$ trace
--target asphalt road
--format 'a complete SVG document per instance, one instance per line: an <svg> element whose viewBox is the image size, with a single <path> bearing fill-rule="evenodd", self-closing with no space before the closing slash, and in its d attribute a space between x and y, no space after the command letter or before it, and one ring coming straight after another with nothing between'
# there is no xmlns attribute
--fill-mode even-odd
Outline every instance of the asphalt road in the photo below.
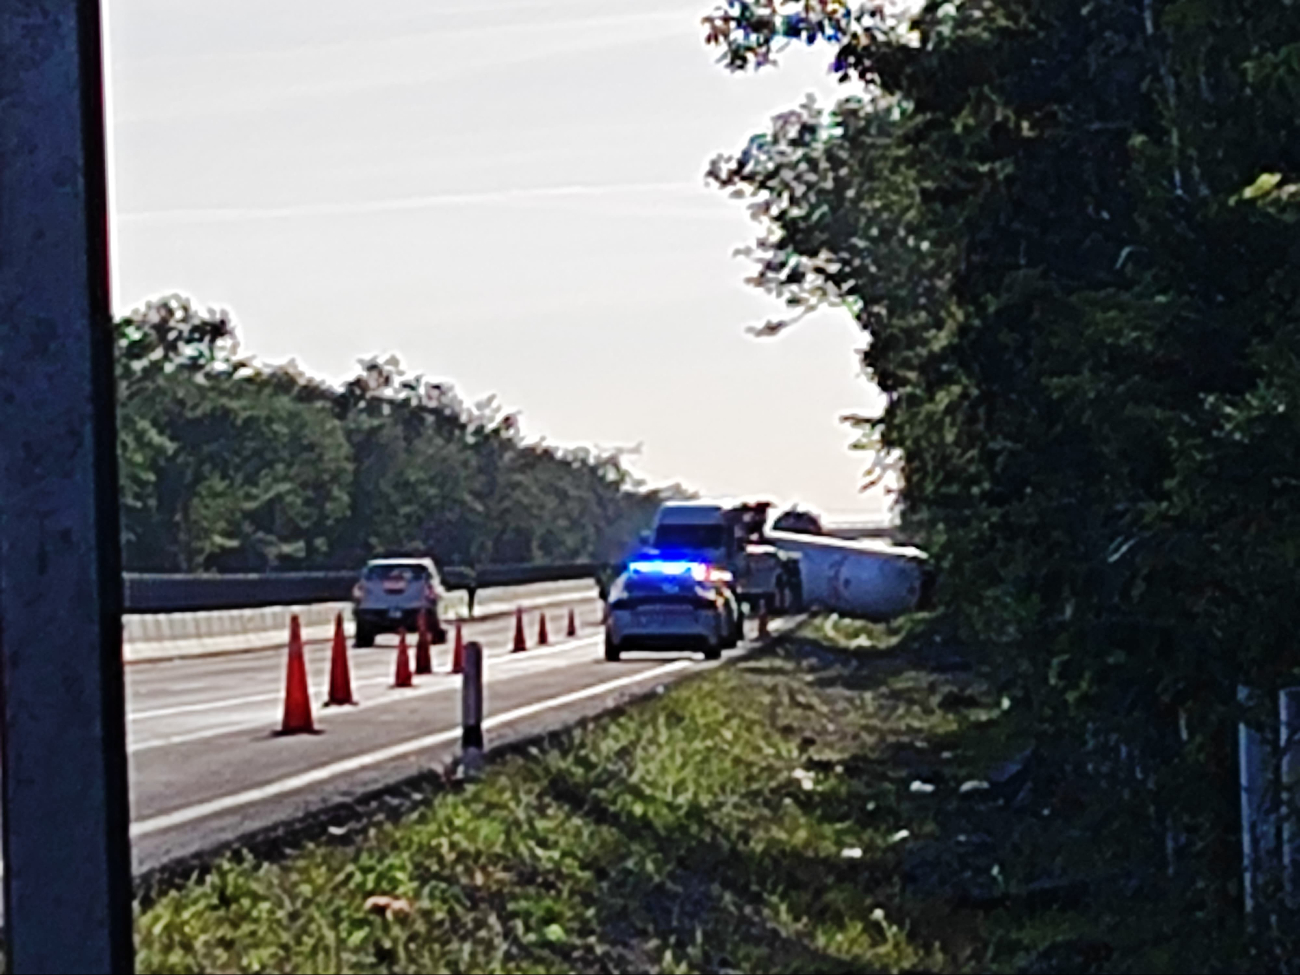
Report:
<svg viewBox="0 0 1300 975"><path fill-rule="evenodd" d="M282 650L130 666L127 677L134 869L140 873L448 763L459 752L460 678L448 673L451 644L434 647L435 674L416 677L413 689L392 688L396 640L382 637L374 649L350 650L355 706L322 708L328 682L329 644L313 642L305 648L318 734L279 737L286 654ZM711 665L692 653L627 654L618 664L604 661L600 601L587 597L557 603L546 610L551 640L547 647L536 647L538 609L525 612L529 651L510 654L514 617L472 621L465 626L465 639L479 641L485 649L485 732L489 747L563 726L616 704L619 700ZM576 609L580 633L575 640L564 636L569 607Z"/></svg>

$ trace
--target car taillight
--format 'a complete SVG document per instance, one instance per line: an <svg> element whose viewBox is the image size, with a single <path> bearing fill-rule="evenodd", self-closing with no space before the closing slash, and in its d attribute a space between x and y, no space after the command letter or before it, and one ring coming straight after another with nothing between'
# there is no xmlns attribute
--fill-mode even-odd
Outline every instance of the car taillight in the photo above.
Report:
<svg viewBox="0 0 1300 975"><path fill-rule="evenodd" d="M428 583L426 587L425 595L427 600L431 602L436 601L437 595L436 589L432 583Z"/></svg>
<svg viewBox="0 0 1300 975"><path fill-rule="evenodd" d="M363 583L359 582L353 587L352 594L352 600L355 602L360 602L364 597L365 591L365 587Z"/></svg>

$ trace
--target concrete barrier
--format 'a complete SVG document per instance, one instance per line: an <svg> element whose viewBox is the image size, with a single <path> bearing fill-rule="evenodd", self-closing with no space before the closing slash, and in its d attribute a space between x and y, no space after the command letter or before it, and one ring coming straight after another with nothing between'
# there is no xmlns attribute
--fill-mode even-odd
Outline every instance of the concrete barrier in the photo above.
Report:
<svg viewBox="0 0 1300 975"><path fill-rule="evenodd" d="M336 615L343 612L345 629L350 641L355 634L349 602L201 612L156 614L130 614L123 617L123 658L127 664L180 658L249 652L286 646L290 616L299 615L304 641L331 639ZM474 618L482 618L513 613L518 605L530 609L574 599L597 596L597 587L590 579L482 589L476 597ZM440 614L444 621L468 618L468 600L465 592L448 592Z"/></svg>

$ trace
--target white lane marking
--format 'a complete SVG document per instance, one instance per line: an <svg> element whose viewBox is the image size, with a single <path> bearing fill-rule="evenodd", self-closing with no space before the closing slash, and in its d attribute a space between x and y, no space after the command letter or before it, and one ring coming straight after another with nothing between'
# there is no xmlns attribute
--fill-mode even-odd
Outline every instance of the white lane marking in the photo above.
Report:
<svg viewBox="0 0 1300 975"><path fill-rule="evenodd" d="M163 747L188 743L242 730L267 727L271 719L259 718L253 721L244 720L218 725L193 732L128 744L128 750L131 754ZM506 653L490 655L489 660L504 658L503 663L511 665L503 675L503 679L525 675L531 672L525 665L531 660L577 649L584 645L597 642L600 637L587 637L564 644L517 654ZM453 682L442 682L435 684L395 690L392 694L360 703L332 713L340 715L350 714L378 706L399 703L429 694L454 690L457 685ZM389 684L390 678L369 679L357 686ZM442 677L456 677L448 672L443 671L429 676ZM269 698L277 701L281 695L274 695ZM485 677L491 677L486 670Z"/></svg>
<svg viewBox="0 0 1300 975"><path fill-rule="evenodd" d="M264 694L218 700L194 704L174 706L149 710L129 712L127 718L132 721L219 709L247 704L279 699L282 695L278 692L273 694Z"/></svg>
<svg viewBox="0 0 1300 975"><path fill-rule="evenodd" d="M131 837L145 836L227 811L260 802L456 739L461 735L461 728L453 728L319 767L272 783L136 822L130 828ZM482 724L485 730L620 688L693 666L693 660L679 660L647 671L609 681L487 718Z"/></svg>
<svg viewBox="0 0 1300 975"><path fill-rule="evenodd" d="M266 719L253 722L241 719L234 722L212 726L198 731L139 742L131 742L128 746L128 753L133 754L158 748L183 744L249 729L268 727L269 723Z"/></svg>
<svg viewBox="0 0 1300 975"><path fill-rule="evenodd" d="M128 712L128 720L141 720L214 710L267 701L280 700L283 692L277 692L182 705ZM543 656L575 647L599 639L593 636L572 640L526 652L531 657ZM364 678L353 682L354 687L377 686L387 683L389 678ZM493 654L488 657L512 656L511 650ZM436 671L432 676L449 673L445 671Z"/></svg>

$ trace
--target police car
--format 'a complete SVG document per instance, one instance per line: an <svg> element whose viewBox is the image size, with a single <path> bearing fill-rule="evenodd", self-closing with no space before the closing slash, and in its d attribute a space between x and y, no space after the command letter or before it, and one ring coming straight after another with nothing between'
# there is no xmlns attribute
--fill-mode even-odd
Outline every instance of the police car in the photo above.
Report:
<svg viewBox="0 0 1300 975"><path fill-rule="evenodd" d="M706 659L720 659L723 650L736 647L743 637L743 616L733 590L733 579L729 572L706 562L659 556L656 552L631 561L610 588L607 598L605 660L617 661L624 650L702 650Z"/></svg>

